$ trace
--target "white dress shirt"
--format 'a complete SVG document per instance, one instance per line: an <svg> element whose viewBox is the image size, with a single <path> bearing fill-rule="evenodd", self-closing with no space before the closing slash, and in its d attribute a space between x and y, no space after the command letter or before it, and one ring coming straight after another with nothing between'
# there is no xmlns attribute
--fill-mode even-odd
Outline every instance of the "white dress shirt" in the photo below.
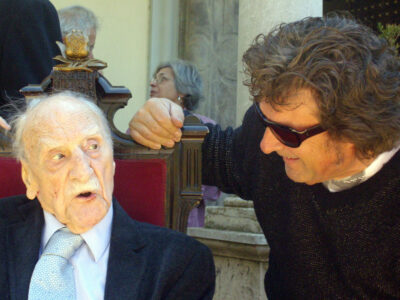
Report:
<svg viewBox="0 0 400 300"><path fill-rule="evenodd" d="M111 205L105 217L90 230L81 235L84 241L82 245L71 258L70 261L74 268L75 281L77 296L77 300L97 300L104 299L104 292L106 281L107 267L109 252L113 213L113 209ZM53 233L65 226L61 223L50 213L44 211L44 229L42 233L41 248L40 253L49 240Z"/></svg>

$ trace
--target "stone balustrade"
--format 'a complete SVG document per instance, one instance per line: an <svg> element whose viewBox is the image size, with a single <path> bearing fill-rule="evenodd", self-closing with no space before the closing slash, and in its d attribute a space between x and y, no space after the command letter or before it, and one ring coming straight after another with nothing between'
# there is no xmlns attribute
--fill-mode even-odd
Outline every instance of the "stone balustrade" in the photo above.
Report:
<svg viewBox="0 0 400 300"><path fill-rule="evenodd" d="M252 201L245 201L237 197L227 197L224 201L224 207L211 206L206 208L205 228L188 228L188 234L208 246L211 250L213 254L216 267L216 289L214 300L267 300L264 289L264 277L268 264L269 248L266 240L258 223L255 215Z"/></svg>

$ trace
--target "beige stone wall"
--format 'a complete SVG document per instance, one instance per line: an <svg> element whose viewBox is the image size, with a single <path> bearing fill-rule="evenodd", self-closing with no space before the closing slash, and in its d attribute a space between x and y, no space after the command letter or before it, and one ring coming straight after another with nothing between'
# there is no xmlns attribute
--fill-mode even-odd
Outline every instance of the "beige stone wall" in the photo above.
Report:
<svg viewBox="0 0 400 300"><path fill-rule="evenodd" d="M264 288L264 275L267 269L268 263L266 262L246 261L242 259L219 256L215 255L214 260L217 274L216 283L217 288L213 300L267 300ZM232 284L233 281L237 284ZM230 287L228 288L222 288L224 287Z"/></svg>
<svg viewBox="0 0 400 300"><path fill-rule="evenodd" d="M181 17L180 24L179 49L179 56L194 63L197 67L203 79L204 85L204 101L200 103L199 108L195 111L213 119L223 126L234 125L236 118L236 71L238 16L238 0L215 0L211 1L199 0L186 0L181 1L180 12Z"/></svg>
<svg viewBox="0 0 400 300"><path fill-rule="evenodd" d="M94 57L108 62L108 67L104 70L104 74L113 85L123 85L127 87L131 90L133 97L126 108L117 112L115 119L115 124L120 130L125 131L128 126L129 120L138 107L142 106L147 97L147 88L149 80L148 69L149 43L150 11L150 0L120 0L116 1L102 0L88 0L82 1L60 0L50 0L57 9L72 5L81 5L90 9L95 13L99 20L100 25L94 50Z"/></svg>

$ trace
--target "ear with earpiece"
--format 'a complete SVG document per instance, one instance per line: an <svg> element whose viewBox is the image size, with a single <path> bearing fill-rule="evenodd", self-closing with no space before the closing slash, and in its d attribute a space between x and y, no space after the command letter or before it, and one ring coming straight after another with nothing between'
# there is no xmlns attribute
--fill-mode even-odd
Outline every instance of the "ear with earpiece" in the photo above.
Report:
<svg viewBox="0 0 400 300"><path fill-rule="evenodd" d="M27 198L31 200L35 199L39 191L37 184L32 175L32 174L31 170L27 166L25 162L21 162L21 173L23 181L26 187L26 194Z"/></svg>

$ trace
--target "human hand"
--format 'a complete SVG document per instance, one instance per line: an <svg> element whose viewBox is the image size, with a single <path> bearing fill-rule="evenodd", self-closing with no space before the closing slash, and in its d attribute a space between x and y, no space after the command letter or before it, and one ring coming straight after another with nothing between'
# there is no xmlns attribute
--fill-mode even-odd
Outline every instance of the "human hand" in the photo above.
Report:
<svg viewBox="0 0 400 300"><path fill-rule="evenodd" d="M175 143L180 141L182 133L180 129L183 125L184 118L183 109L178 105L166 98L151 98L138 111L131 120L129 124L129 131L132 138L139 143L153 149L160 149L162 145L171 148Z"/></svg>
<svg viewBox="0 0 400 300"><path fill-rule="evenodd" d="M1 117L0 118L0 127L4 128L6 130L10 130L11 128L9 124Z"/></svg>

